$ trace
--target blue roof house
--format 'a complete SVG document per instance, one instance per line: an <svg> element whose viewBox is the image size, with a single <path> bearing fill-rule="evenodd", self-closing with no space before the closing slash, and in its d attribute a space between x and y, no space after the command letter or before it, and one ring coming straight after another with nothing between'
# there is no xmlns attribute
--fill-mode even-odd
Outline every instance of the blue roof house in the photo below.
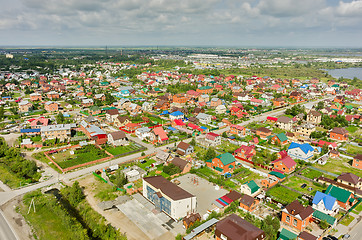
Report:
<svg viewBox="0 0 362 240"><path fill-rule="evenodd" d="M312 146L307 143L301 144L293 142L292 142L289 147L288 150L288 155L289 155L293 158L297 158L306 161L311 158L312 158L315 152L315 150Z"/></svg>
<svg viewBox="0 0 362 240"><path fill-rule="evenodd" d="M339 207L338 203L336 198L330 195L317 191L313 199L312 204L312 208L319 211L329 215L338 213Z"/></svg>
<svg viewBox="0 0 362 240"><path fill-rule="evenodd" d="M169 114L170 121L171 120L180 119L184 119L184 113L183 113L180 111L176 111Z"/></svg>

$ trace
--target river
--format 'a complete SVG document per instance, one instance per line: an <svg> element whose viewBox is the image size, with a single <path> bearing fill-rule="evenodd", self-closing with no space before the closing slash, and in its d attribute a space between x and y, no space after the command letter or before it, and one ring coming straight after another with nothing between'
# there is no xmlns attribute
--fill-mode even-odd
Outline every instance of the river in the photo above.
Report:
<svg viewBox="0 0 362 240"><path fill-rule="evenodd" d="M356 77L361 80L362 80L362 68L345 68L343 69L333 69L325 70L332 76L337 79L341 77L345 78L352 79L355 77Z"/></svg>

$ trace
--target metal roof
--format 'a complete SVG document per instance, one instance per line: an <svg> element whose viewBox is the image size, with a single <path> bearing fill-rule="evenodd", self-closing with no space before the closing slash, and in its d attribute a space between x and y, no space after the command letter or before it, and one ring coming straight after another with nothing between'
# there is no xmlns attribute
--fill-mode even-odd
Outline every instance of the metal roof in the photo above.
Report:
<svg viewBox="0 0 362 240"><path fill-rule="evenodd" d="M217 218L213 218L208 221L202 224L194 229L193 230L190 234L186 235L183 239L185 240L189 240L195 237L200 233L204 231L206 229L217 223L219 220L215 219Z"/></svg>

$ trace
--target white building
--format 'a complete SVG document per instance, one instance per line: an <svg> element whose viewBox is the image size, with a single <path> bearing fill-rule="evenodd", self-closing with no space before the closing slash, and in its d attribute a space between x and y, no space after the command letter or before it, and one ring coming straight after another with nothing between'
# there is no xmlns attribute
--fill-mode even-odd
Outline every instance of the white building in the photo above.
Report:
<svg viewBox="0 0 362 240"><path fill-rule="evenodd" d="M193 195L161 176L151 176L143 179L143 196L153 203L158 210L163 211L167 214L173 219L177 220L186 216L191 213L195 213L197 204L196 196Z"/></svg>

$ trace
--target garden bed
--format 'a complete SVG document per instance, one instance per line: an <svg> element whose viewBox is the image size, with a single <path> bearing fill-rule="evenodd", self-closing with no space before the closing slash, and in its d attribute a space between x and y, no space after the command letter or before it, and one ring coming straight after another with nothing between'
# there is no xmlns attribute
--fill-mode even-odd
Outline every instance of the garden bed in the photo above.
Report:
<svg viewBox="0 0 362 240"><path fill-rule="evenodd" d="M295 192L281 186L275 186L267 191L267 196L269 196L273 199L285 205L286 205L292 202L302 195Z"/></svg>
<svg viewBox="0 0 362 240"><path fill-rule="evenodd" d="M282 184L284 185L291 188L303 193L306 194L313 196L315 195L316 191L320 191L321 192L325 190L326 189L323 185L309 181L306 180L298 177L297 176L293 176L289 178ZM308 189L310 187L314 189L310 191ZM305 187L303 188L300 186L304 185L305 183Z"/></svg>
<svg viewBox="0 0 362 240"><path fill-rule="evenodd" d="M130 145L121 146L117 146L115 147L108 145L107 145L103 148L111 154L116 156L117 155L125 154L126 153L135 151L140 150L141 152L141 147L140 147L133 143L128 144Z"/></svg>

